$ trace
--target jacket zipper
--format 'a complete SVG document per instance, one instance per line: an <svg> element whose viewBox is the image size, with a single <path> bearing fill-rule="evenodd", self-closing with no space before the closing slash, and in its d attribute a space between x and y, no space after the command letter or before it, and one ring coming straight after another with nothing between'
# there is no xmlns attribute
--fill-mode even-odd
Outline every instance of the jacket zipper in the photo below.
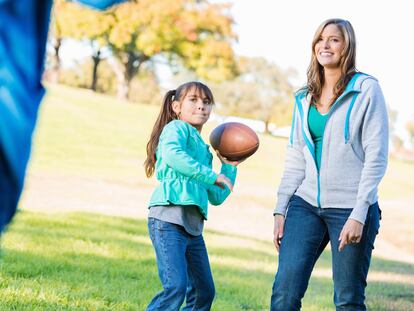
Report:
<svg viewBox="0 0 414 311"><path fill-rule="evenodd" d="M355 91L356 90L349 90L342 94L334 103L328 113L328 115L324 126L322 140L322 151L321 155L323 154L323 150L325 131L326 125L328 122L331 115L334 110L334 109L343 98L347 95ZM315 157L315 164L317 171L317 183L318 187L317 200L318 207L321 208L320 195L321 190L320 181L320 171L322 167L322 155L321 157L319 170L316 164L316 154Z"/></svg>

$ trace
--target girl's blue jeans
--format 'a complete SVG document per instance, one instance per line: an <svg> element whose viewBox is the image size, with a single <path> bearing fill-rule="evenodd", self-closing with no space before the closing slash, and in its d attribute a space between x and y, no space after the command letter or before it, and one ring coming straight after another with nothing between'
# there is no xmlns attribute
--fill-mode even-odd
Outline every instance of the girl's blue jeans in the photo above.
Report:
<svg viewBox="0 0 414 311"><path fill-rule="evenodd" d="M162 284L163 290L156 295L147 307L147 311L159 310L166 311L178 311L185 300L187 305L181 310L186 311L192 310L197 311L210 310L215 294L215 289L206 248L202 235L194 236L187 233L182 226L166 222L149 217L148 222L149 233L156 253L159 277Z"/></svg>
<svg viewBox="0 0 414 311"><path fill-rule="evenodd" d="M334 302L337 310L355 311L366 310L364 302L366 282L374 241L379 229L380 211L377 202L369 207L360 243L346 245L342 252L338 251L340 233L352 210L348 209L330 208L322 209L311 205L299 197L294 195L290 201L285 223L284 232L280 249L278 270L273 285L271 301L271 311L288 311L301 310L301 301L306 291L311 273L316 261L330 240L331 245L334 288Z"/></svg>

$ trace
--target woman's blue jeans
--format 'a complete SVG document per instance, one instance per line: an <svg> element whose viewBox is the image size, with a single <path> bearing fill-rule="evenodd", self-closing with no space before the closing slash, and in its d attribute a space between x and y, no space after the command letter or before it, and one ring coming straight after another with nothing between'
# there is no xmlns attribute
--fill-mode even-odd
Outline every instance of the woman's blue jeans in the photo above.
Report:
<svg viewBox="0 0 414 311"><path fill-rule="evenodd" d="M288 311L301 310L301 301L307 288L310 276L316 261L330 240L331 245L334 288L334 302L337 310L355 311L366 310L364 302L366 282L374 241L379 229L380 211L377 203L373 204L369 208L360 243L346 245L342 252L338 251L340 233L352 210L348 209L330 208L322 209L311 205L298 196L293 196L289 203L289 207L286 217L284 231L279 254L279 264L272 291L271 304L271 311Z"/></svg>
<svg viewBox="0 0 414 311"><path fill-rule="evenodd" d="M190 311L188 310L201 311L210 310L215 294L215 289L206 248L202 235L194 236L187 233L182 226L166 222L152 218L148 218L148 224L149 232L156 254L159 275L163 288L152 300L148 306L147 311L159 310L166 311L178 311L186 298L186 306L181 310Z"/></svg>

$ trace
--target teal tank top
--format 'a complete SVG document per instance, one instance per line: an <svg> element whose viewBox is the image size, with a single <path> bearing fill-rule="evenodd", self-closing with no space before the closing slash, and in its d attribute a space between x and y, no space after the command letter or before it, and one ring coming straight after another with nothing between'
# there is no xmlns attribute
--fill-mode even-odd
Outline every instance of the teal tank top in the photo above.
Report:
<svg viewBox="0 0 414 311"><path fill-rule="evenodd" d="M319 172L321 162L322 150L323 136L326 122L328 117L328 113L323 115L319 113L315 106L311 105L308 116L308 120L309 130L315 146L315 153L316 165Z"/></svg>

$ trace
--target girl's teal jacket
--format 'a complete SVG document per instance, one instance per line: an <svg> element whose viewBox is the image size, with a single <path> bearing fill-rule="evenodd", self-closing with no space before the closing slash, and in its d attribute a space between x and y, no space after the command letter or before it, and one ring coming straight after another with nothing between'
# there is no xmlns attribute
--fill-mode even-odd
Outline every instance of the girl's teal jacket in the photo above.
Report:
<svg viewBox="0 0 414 311"><path fill-rule="evenodd" d="M205 143L197 130L189 124L180 120L173 120L165 126L160 136L159 142L156 153L156 176L160 183L154 191L150 200L149 206L162 205L197 205L203 217L207 220L208 210L208 201L214 205L218 205L222 203L230 193L230 190L226 187L222 189L214 184L217 178L217 174L212 171L212 162L213 156L209 150L209 146ZM227 164L222 164L221 173L227 176L234 185L237 172L237 167Z"/></svg>

